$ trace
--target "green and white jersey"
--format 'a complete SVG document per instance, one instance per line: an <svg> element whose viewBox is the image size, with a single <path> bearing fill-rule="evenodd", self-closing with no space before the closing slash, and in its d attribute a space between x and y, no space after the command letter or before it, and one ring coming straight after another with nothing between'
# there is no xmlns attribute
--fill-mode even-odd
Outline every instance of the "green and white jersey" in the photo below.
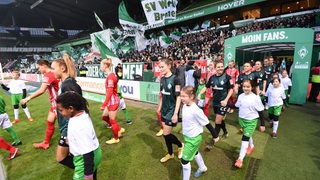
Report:
<svg viewBox="0 0 320 180"><path fill-rule="evenodd" d="M256 83L254 83L258 85L260 90L263 90L263 81L267 80L266 79L266 74L260 71L254 71L253 74L254 72L256 79Z"/></svg>
<svg viewBox="0 0 320 180"><path fill-rule="evenodd" d="M253 93L251 93L248 95L244 94L246 93L241 93L243 94L240 94L235 105L235 106L239 108L239 117L248 120L253 120L258 118L259 116L259 111L263 111L264 109L264 107L261 101L260 97Z"/></svg>
<svg viewBox="0 0 320 180"><path fill-rule="evenodd" d="M221 107L221 101L222 101L227 97L229 89L231 89L233 88L233 84L230 76L224 73L220 76L217 76L217 74L211 76L209 80L206 85L206 88L210 88L211 85L213 92L213 103L212 105L217 107Z"/></svg>
<svg viewBox="0 0 320 180"><path fill-rule="evenodd" d="M169 77L162 77L160 83L160 91L162 95L162 101L161 114L163 118L167 120L171 120L175 110L177 96L180 96L180 82L176 75L173 74Z"/></svg>
<svg viewBox="0 0 320 180"><path fill-rule="evenodd" d="M14 79L10 81L7 87L11 89L9 90L11 94L21 94L23 93L23 89L26 89L26 85L25 85L24 81L23 81L19 79L17 80Z"/></svg>
<svg viewBox="0 0 320 180"><path fill-rule="evenodd" d="M275 72L274 67L272 66L265 66L263 67L266 75L267 85L268 86L269 82L270 84L272 74Z"/></svg>
<svg viewBox="0 0 320 180"><path fill-rule="evenodd" d="M99 147L99 144L91 119L87 113L83 112L82 113L75 116L69 119L68 128L68 137L70 153L74 155L75 156L83 155L95 150Z"/></svg>
<svg viewBox="0 0 320 180"><path fill-rule="evenodd" d="M244 80L249 80L253 81L255 86L257 86L257 78L255 73L251 72L252 73L248 74L243 73L238 76L236 83L237 84L239 85L238 91L238 95L242 94L243 92L243 88L242 84Z"/></svg>
<svg viewBox="0 0 320 180"><path fill-rule="evenodd" d="M188 105L184 104L182 110L182 134L188 137L195 137L203 133L203 126L204 126L210 123L207 117L201 109L194 103L190 104L192 105Z"/></svg>

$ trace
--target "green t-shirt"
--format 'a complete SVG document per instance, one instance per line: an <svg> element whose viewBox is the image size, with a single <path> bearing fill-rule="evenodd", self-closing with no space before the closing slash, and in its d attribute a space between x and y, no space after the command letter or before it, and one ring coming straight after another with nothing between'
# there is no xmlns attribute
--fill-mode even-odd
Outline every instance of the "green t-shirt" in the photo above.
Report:
<svg viewBox="0 0 320 180"><path fill-rule="evenodd" d="M213 92L213 101L212 105L217 107L221 107L221 101L222 101L227 97L229 89L232 89L233 87L232 81L230 76L224 73L220 76L215 75L211 76L209 80L206 85L206 88L210 88L211 85Z"/></svg>
<svg viewBox="0 0 320 180"><path fill-rule="evenodd" d="M205 86L205 84L200 84L198 87L196 94L196 97L198 97L198 95ZM205 97L206 93L203 93L200 98L201 99L205 99Z"/></svg>
<svg viewBox="0 0 320 180"><path fill-rule="evenodd" d="M181 86L179 79L174 75L169 76L171 77L162 77L160 83L160 91L162 95L162 101L161 114L163 118L170 121L174 113L176 104L176 100L177 96L180 96L180 84Z"/></svg>

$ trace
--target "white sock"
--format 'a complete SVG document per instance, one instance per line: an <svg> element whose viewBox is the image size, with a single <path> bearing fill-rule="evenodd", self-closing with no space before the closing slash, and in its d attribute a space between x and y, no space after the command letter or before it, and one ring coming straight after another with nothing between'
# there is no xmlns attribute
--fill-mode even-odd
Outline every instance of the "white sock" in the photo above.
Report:
<svg viewBox="0 0 320 180"><path fill-rule="evenodd" d="M191 165L189 161L188 163L184 165L185 164L182 164L183 174L183 180L189 180L190 179L191 171Z"/></svg>
<svg viewBox="0 0 320 180"><path fill-rule="evenodd" d="M19 109L14 109L14 115L15 119L19 119Z"/></svg>
<svg viewBox="0 0 320 180"><path fill-rule="evenodd" d="M273 124L273 133L276 133L278 128L279 121L274 121Z"/></svg>
<svg viewBox="0 0 320 180"><path fill-rule="evenodd" d="M30 118L31 117L30 113L28 109L28 107L24 108L23 109L27 117Z"/></svg>
<svg viewBox="0 0 320 180"><path fill-rule="evenodd" d="M254 147L253 140L253 139L254 138L250 137L249 141L249 145L252 149Z"/></svg>
<svg viewBox="0 0 320 180"><path fill-rule="evenodd" d="M205 165L202 157L200 153L198 151L198 153L195 157L196 162L200 170L205 171L203 172L207 171L207 169L206 165Z"/></svg>
<svg viewBox="0 0 320 180"><path fill-rule="evenodd" d="M250 141L243 141L242 140L241 145L239 156L239 160L240 158L242 162L246 154L248 148L249 142Z"/></svg>

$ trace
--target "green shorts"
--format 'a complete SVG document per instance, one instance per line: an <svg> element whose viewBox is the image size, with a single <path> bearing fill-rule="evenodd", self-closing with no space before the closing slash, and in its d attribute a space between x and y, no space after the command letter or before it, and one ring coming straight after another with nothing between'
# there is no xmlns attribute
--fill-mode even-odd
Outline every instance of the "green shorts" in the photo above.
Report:
<svg viewBox="0 0 320 180"><path fill-rule="evenodd" d="M278 106L275 106L269 107L268 112L270 114L272 114L276 116L280 116L282 108L282 105Z"/></svg>
<svg viewBox="0 0 320 180"><path fill-rule="evenodd" d="M201 143L202 139L202 135L200 133L200 135L190 138L192 137L183 136L184 140L184 146L182 155L182 159L188 161L192 161L197 153Z"/></svg>
<svg viewBox="0 0 320 180"><path fill-rule="evenodd" d="M255 130L257 125L258 119L248 120L239 117L239 123L241 127L243 130L243 135L247 137L252 137L253 134Z"/></svg>
<svg viewBox="0 0 320 180"><path fill-rule="evenodd" d="M23 99L23 94L13 94L11 95L12 105L19 105L21 100Z"/></svg>
<svg viewBox="0 0 320 180"><path fill-rule="evenodd" d="M83 155L78 155L80 156L74 156L73 161L73 162L75 166L73 178L75 180L83 180L84 178L84 160ZM101 161L102 157L102 151L100 147L100 145L94 152L94 172L97 171L97 168Z"/></svg>

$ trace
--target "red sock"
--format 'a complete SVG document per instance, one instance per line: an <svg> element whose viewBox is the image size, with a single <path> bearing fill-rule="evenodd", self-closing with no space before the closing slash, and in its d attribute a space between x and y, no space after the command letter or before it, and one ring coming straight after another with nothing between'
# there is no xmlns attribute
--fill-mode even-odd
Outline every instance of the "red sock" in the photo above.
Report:
<svg viewBox="0 0 320 180"><path fill-rule="evenodd" d="M160 113L157 113L157 117L161 126L161 129L163 129L163 127L161 115Z"/></svg>
<svg viewBox="0 0 320 180"><path fill-rule="evenodd" d="M49 144L52 137L54 133L55 128L54 123L54 122L47 121L46 136L44 142Z"/></svg>
<svg viewBox="0 0 320 180"><path fill-rule="evenodd" d="M110 121L112 128L111 128L114 135L114 139L118 140L117 139L119 138L118 133L121 128L117 123L116 120L114 120L110 119Z"/></svg>
<svg viewBox="0 0 320 180"><path fill-rule="evenodd" d="M0 138L0 148L4 149L10 152L10 153L13 152L14 152L15 148L6 142L4 139Z"/></svg>
<svg viewBox="0 0 320 180"><path fill-rule="evenodd" d="M209 110L210 104L205 104L204 109L204 113L208 118L209 116Z"/></svg>
<svg viewBox="0 0 320 180"><path fill-rule="evenodd" d="M102 116L102 120L109 124L111 124L110 121L109 116Z"/></svg>

